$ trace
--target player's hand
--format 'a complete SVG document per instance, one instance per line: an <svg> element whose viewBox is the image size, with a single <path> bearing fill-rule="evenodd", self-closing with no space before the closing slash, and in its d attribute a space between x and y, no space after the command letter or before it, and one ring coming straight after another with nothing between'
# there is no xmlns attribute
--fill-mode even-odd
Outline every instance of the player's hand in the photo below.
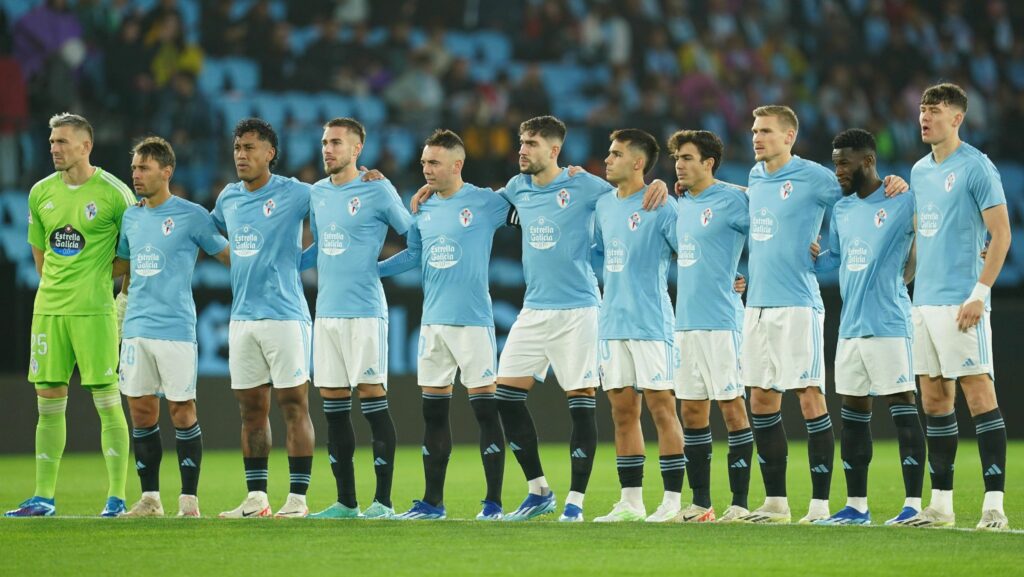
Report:
<svg viewBox="0 0 1024 577"><path fill-rule="evenodd" d="M883 180L884 188L884 193L886 197L893 197L908 191L910 187L908 183L901 177L897 175L888 175Z"/></svg>
<svg viewBox="0 0 1024 577"><path fill-rule="evenodd" d="M970 329L976 326L980 320L985 308L985 303L981 300L972 300L961 305L958 311L957 318L958 327L961 332L965 332Z"/></svg>
<svg viewBox="0 0 1024 577"><path fill-rule="evenodd" d="M747 285L745 277L741 274L737 274L734 283L733 288L735 292L741 295L746 291Z"/></svg>
<svg viewBox="0 0 1024 577"><path fill-rule="evenodd" d="M119 292L115 299L115 307L117 328L118 340L120 341L123 330L123 326L128 300L128 295L123 292Z"/></svg>
<svg viewBox="0 0 1024 577"><path fill-rule="evenodd" d="M574 177L579 174L588 172L583 167L574 165L570 165L566 168L568 168L568 173L569 177Z"/></svg>
<svg viewBox="0 0 1024 577"><path fill-rule="evenodd" d="M425 202L434 194L434 191L430 189L428 185L424 185L414 194L410 202L410 209L412 214L417 214L419 210L419 206Z"/></svg>
<svg viewBox="0 0 1024 577"><path fill-rule="evenodd" d="M685 191L681 182L677 180L674 184L674 190L676 198L681 198Z"/></svg>
<svg viewBox="0 0 1024 577"><path fill-rule="evenodd" d="M387 179L379 170L375 169L371 170L364 166L360 166L359 170L365 173L361 179L364 183L365 182Z"/></svg>
<svg viewBox="0 0 1024 577"><path fill-rule="evenodd" d="M816 260L820 254L820 246L819 242L821 237L820 238L820 234L817 238L817 240L810 245L810 252L812 261L816 261Z"/></svg>
<svg viewBox="0 0 1024 577"><path fill-rule="evenodd" d="M645 211L652 211L662 206L667 202L668 196L668 188L664 181L655 178L648 187L644 195L642 206Z"/></svg>

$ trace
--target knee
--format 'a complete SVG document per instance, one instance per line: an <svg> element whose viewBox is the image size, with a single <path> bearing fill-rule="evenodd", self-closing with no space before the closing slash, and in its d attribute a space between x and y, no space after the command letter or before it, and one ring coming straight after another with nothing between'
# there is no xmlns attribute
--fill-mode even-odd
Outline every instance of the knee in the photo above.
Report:
<svg viewBox="0 0 1024 577"><path fill-rule="evenodd" d="M169 402L168 405L169 412L172 423L176 428L185 428L189 427L197 421L194 401L187 401L185 402Z"/></svg>
<svg viewBox="0 0 1024 577"><path fill-rule="evenodd" d="M729 431L735 431L744 429L750 427L747 416L742 397L732 401L721 403L720 406L726 426Z"/></svg>
<svg viewBox="0 0 1024 577"><path fill-rule="evenodd" d="M627 428L634 426L639 426L640 416L640 411L631 407L623 407L621 408L613 408L612 413L613 421L616 429Z"/></svg>
<svg viewBox="0 0 1024 577"><path fill-rule="evenodd" d="M802 413L806 419L816 418L828 412L827 409L825 398L817 389L807 388L800 396L800 404Z"/></svg>
<svg viewBox="0 0 1024 577"><path fill-rule="evenodd" d="M750 402L751 408L751 412L755 414L768 414L778 412L781 407L781 395L782 394L753 388Z"/></svg>

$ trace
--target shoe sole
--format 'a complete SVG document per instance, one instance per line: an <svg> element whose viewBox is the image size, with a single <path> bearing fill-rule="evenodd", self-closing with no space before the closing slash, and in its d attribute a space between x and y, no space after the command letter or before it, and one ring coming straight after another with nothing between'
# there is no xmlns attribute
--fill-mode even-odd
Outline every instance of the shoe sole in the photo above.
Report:
<svg viewBox="0 0 1024 577"><path fill-rule="evenodd" d="M263 518L273 517L273 514L269 507L261 511L248 515L234 516L228 513L230 512L219 513L218 518L227 519L240 519Z"/></svg>
<svg viewBox="0 0 1024 577"><path fill-rule="evenodd" d="M736 522L751 524L791 524L791 517L778 518L770 517L758 516L754 518L741 518L736 520Z"/></svg>

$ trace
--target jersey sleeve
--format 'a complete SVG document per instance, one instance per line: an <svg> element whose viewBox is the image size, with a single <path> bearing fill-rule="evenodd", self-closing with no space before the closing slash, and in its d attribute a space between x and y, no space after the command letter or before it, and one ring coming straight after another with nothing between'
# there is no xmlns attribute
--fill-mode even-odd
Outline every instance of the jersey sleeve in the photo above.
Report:
<svg viewBox="0 0 1024 577"><path fill-rule="evenodd" d="M217 229L226 235L227 233L226 225L224 217L223 201L228 190L226 186L218 196L215 202L215 205L210 214Z"/></svg>
<svg viewBox="0 0 1024 577"><path fill-rule="evenodd" d="M116 257L123 260L130 260L130 247L126 232L127 227L123 221L128 217L127 212L122 218L118 240L115 251Z"/></svg>
<svg viewBox="0 0 1024 577"><path fill-rule="evenodd" d="M46 232L41 221L38 209L38 197L33 190L29 196L29 212L27 216L28 226L28 233L27 240L30 245L41 250L45 250L46 242Z"/></svg>
<svg viewBox="0 0 1024 577"><path fill-rule="evenodd" d="M404 206L401 199L393 185L390 182L384 181L384 187L382 192L385 196L383 215L383 220L397 232L402 235L406 235L413 222L413 217Z"/></svg>
<svg viewBox="0 0 1024 577"><path fill-rule="evenodd" d="M827 209L832 208L839 199L842 198L842 189L835 174L821 166L821 173L817 189L819 197L819 203Z"/></svg>
<svg viewBox="0 0 1024 577"><path fill-rule="evenodd" d="M678 206L675 197L670 196L665 205L659 208L659 229L668 246L673 252L677 249L676 243L678 212Z"/></svg>
<svg viewBox="0 0 1024 577"><path fill-rule="evenodd" d="M104 172L103 177L110 177L105 179L115 191L114 197L111 202L112 206L114 221L119 231L122 224L124 214L130 207L134 206L137 202L135 195L125 184L108 172Z"/></svg>
<svg viewBox="0 0 1024 577"><path fill-rule="evenodd" d="M216 255L223 251L229 244L227 240L217 229L212 217L204 210L197 210L194 216L195 226L192 232L192 240L198 246L207 254L212 256Z"/></svg>
<svg viewBox="0 0 1024 577"><path fill-rule="evenodd" d="M407 235L407 248L387 259L378 263L378 272L380 277L388 277L403 273L419 266L421 260L422 248L422 241L418 226L414 223L409 229Z"/></svg>
<svg viewBox="0 0 1024 577"><path fill-rule="evenodd" d="M485 208L489 223L495 229L502 227L508 222L509 212L511 208L509 202L503 196L496 194L489 188L481 190L481 194L486 194Z"/></svg>
<svg viewBox="0 0 1024 577"><path fill-rule="evenodd" d="M318 242L319 236L315 212L310 211L309 216L310 229L312 238L311 244L302 251L300 259L300 272L317 266L318 252Z"/></svg>
<svg viewBox="0 0 1024 577"><path fill-rule="evenodd" d="M509 179L505 187L498 190L497 193L501 196L506 199L507 202L514 205L515 196L520 178L520 175L516 175Z"/></svg>
<svg viewBox="0 0 1024 577"><path fill-rule="evenodd" d="M820 252L814 264L815 271L819 273L832 271L838 269L841 263L841 249L839 237L836 226L836 217L835 210L833 210L829 228L829 248Z"/></svg>
<svg viewBox="0 0 1024 577"><path fill-rule="evenodd" d="M969 174L968 187L971 194L980 211L1006 203L1005 193L999 172L988 158L984 157L981 161L975 164Z"/></svg>
<svg viewBox="0 0 1024 577"><path fill-rule="evenodd" d="M744 192L739 192L736 196L738 200L732 206L733 213L730 224L734 230L744 235L749 234L750 225L749 196Z"/></svg>

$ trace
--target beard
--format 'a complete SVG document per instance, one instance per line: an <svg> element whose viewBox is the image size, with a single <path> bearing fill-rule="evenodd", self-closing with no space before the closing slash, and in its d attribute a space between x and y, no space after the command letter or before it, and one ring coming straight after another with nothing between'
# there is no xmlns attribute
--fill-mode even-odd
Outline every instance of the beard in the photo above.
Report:
<svg viewBox="0 0 1024 577"><path fill-rule="evenodd" d="M852 194L858 193L866 181L867 177L863 169L859 169L851 174L850 179L849 189L843 191L844 196L848 196Z"/></svg>

